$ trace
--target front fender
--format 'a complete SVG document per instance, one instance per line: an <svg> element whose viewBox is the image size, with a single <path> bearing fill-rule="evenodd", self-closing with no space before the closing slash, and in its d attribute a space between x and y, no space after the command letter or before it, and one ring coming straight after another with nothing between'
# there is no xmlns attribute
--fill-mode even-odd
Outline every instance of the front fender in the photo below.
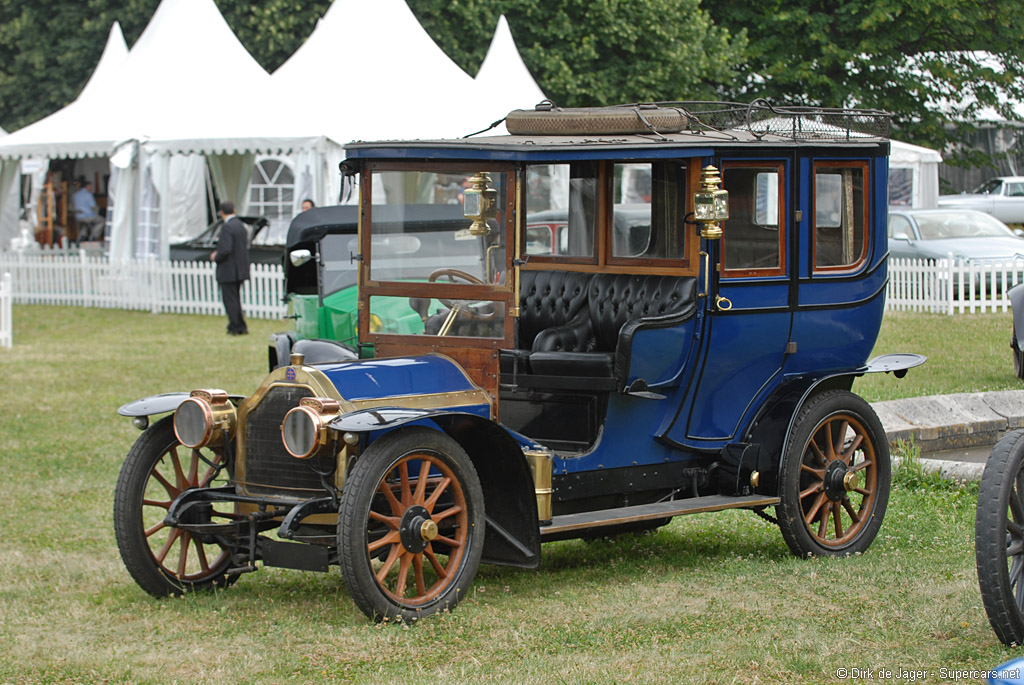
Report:
<svg viewBox="0 0 1024 685"><path fill-rule="evenodd" d="M137 417L148 416L175 411L182 401L189 397L190 392L170 392L139 399L125 404L118 408L117 413L122 416L131 417Z"/></svg>
<svg viewBox="0 0 1024 685"><path fill-rule="evenodd" d="M333 419L328 426L340 432L362 433L374 438L412 422L430 422L458 442L473 462L483 490L487 525L482 560L486 563L532 568L540 564L540 540L536 493L533 477L523 450L536 446L486 417L472 412L440 408L424 409L384 406L350 412Z"/></svg>
<svg viewBox="0 0 1024 685"><path fill-rule="evenodd" d="M191 392L168 392L135 400L127 403L118 408L117 413L122 416L129 417L138 417L151 416L175 411L182 402L190 396ZM230 399L236 404L245 397L240 395L228 395Z"/></svg>

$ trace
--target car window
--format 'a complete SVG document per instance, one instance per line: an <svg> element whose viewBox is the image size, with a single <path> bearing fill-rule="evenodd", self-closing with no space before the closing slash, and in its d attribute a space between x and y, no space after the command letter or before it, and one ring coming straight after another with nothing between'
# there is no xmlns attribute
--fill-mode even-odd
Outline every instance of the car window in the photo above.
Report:
<svg viewBox="0 0 1024 685"><path fill-rule="evenodd" d="M723 187L729 191L729 218L724 222L723 260L727 275L743 276L755 271L760 275L782 274L785 270L784 245L784 230L780 231L784 199L782 164L739 162L723 162Z"/></svg>
<svg viewBox="0 0 1024 685"><path fill-rule="evenodd" d="M813 199L814 203L814 263L816 269L830 269L851 267L861 262L867 256L867 164L863 162L817 162L815 167Z"/></svg>
<svg viewBox="0 0 1024 685"><path fill-rule="evenodd" d="M1009 183L1008 186L1008 190L1007 195L1014 197L1024 197L1024 183Z"/></svg>
<svg viewBox="0 0 1024 685"><path fill-rule="evenodd" d="M658 162L654 163L620 163L613 166L612 258L678 259L685 257L685 225L682 219L680 188L686 188L685 168L679 162Z"/></svg>
<svg viewBox="0 0 1024 685"><path fill-rule="evenodd" d="M919 214L916 218L921 237L925 240L960 238L987 237L1012 237L1013 233L1003 224L992 216L979 212L950 212L930 212L926 214Z"/></svg>
<svg viewBox="0 0 1024 685"><path fill-rule="evenodd" d="M890 215L888 223L888 234L889 238L902 235L910 239L914 239L914 235L910 221L905 217L901 215Z"/></svg>
<svg viewBox="0 0 1024 685"><path fill-rule="evenodd" d="M998 194L1001 188L1003 182L999 179L991 179L983 183L972 192L977 194Z"/></svg>
<svg viewBox="0 0 1024 685"><path fill-rule="evenodd" d="M558 225L568 225L567 243L559 246L558 254L573 257L594 257L593 235L596 218L598 172L596 163L590 162L568 164L533 165L526 169L526 199L527 205L526 222L528 227L526 254L552 255L552 241L541 237L541 226L546 223L551 231Z"/></svg>

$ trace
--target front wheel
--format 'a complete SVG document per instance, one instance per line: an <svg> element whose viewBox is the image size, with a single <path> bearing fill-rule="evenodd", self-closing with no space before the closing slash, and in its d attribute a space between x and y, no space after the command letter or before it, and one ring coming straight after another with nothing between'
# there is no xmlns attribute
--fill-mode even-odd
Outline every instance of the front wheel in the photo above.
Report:
<svg viewBox="0 0 1024 685"><path fill-rule="evenodd" d="M164 519L173 500L186 489L208 486L220 470L214 466L224 463L225 453L185 448L178 440L173 429L173 417L169 416L149 427L136 441L126 457L118 479L114 500L114 524L117 543L124 563L131 576L147 592L158 597L190 591L223 587L237 579L237 575L228 575L232 555L226 548L188 532L166 526ZM212 505L200 511L198 523L209 523L214 516L231 518L234 512L217 512Z"/></svg>
<svg viewBox="0 0 1024 685"><path fill-rule="evenodd" d="M780 473L779 525L788 546L798 556L843 556L866 551L880 528L888 502L891 477L890 455L884 429L870 405L853 393L838 390L825 392L809 400L800 410L783 456Z"/></svg>
<svg viewBox="0 0 1024 685"><path fill-rule="evenodd" d="M1024 430L1017 430L1007 435L996 444L988 459L983 473L976 512L976 566L983 603L992 628L1004 644L1024 644L1024 539Z"/></svg>
<svg viewBox="0 0 1024 685"><path fill-rule="evenodd" d="M423 428L409 428L393 431L374 442L351 467L341 495L338 534L342 572L354 601L365 614L374 620L395 619L410 621L453 607L468 593L478 567L484 540L484 506L482 490L472 462L458 443L439 431Z"/></svg>

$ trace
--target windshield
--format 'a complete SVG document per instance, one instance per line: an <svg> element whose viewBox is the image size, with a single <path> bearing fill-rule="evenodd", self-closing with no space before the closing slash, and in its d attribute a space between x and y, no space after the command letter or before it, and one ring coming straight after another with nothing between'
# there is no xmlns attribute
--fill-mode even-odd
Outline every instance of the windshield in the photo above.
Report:
<svg viewBox="0 0 1024 685"><path fill-rule="evenodd" d="M1000 190L1002 183L1001 179L990 179L982 184L973 191L976 194L998 194Z"/></svg>
<svg viewBox="0 0 1024 685"><path fill-rule="evenodd" d="M915 216L921 239L926 240L933 240L957 238L988 237L1015 237L1013 233L1002 223L990 215L979 212L935 212L926 214L919 214Z"/></svg>
<svg viewBox="0 0 1024 685"><path fill-rule="evenodd" d="M466 169L443 173L412 171L382 172L375 177L374 198L370 224L371 233L369 266L371 279L378 282L391 281L427 280L439 268L458 270L481 282L498 283L503 277L504 253L497 228L505 222L506 192L506 174L494 172L488 174L487 187L495 199L495 216L486 217L473 229L473 218L465 215L464 202L476 171Z"/></svg>

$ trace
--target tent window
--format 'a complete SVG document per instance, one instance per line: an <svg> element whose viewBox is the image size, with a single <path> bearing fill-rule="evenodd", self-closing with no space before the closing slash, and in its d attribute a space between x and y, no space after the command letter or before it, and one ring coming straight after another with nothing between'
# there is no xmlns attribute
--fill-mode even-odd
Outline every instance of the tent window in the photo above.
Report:
<svg viewBox="0 0 1024 685"><path fill-rule="evenodd" d="M912 206L913 202L913 189L914 173L913 169L905 168L890 168L888 188L889 192L889 205L898 206Z"/></svg>
<svg viewBox="0 0 1024 685"><path fill-rule="evenodd" d="M255 163L249 189L250 197L249 214L267 217L270 221L269 235L283 235L294 213L295 175L290 165L283 160L269 157L258 159Z"/></svg>
<svg viewBox="0 0 1024 685"><path fill-rule="evenodd" d="M153 182L151 174L147 168L143 179L141 200L138 218L138 230L136 236L136 258L144 258L159 255L160 246L160 196Z"/></svg>

